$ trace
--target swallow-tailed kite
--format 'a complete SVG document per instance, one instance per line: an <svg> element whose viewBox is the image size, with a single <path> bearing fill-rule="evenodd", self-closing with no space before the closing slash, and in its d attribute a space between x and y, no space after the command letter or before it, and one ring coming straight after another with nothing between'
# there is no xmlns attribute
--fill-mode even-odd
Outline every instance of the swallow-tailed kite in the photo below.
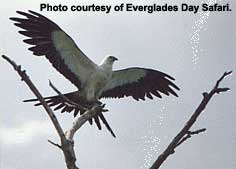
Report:
<svg viewBox="0 0 236 169"><path fill-rule="evenodd" d="M150 69L136 67L113 71L112 68L114 62L118 60L116 57L112 56L105 57L101 64L97 65L85 55L72 39L69 35L68 35L55 23L41 14L31 11L28 13L17 11L17 13L24 16L26 18L9 18L17 23L15 25L23 29L23 30L18 33L30 38L23 40L26 44L34 45L28 49L36 56L45 56L51 63L54 68L62 74L76 86L79 90L73 92L64 94L65 97L81 105L85 105L92 104L99 101L102 98L121 98L131 96L137 101L140 99L145 100L145 96L152 100L154 96L162 98L161 93L167 95L171 94L177 97L175 90L179 90L179 88L171 81L175 79L169 75L159 71ZM83 115L84 111L70 106L69 107L64 98L58 95L45 98L49 106L57 106L53 109L56 110L61 109L61 112L69 112L74 111L74 117L79 113ZM101 128L99 117L114 137L115 136L102 113L100 113L94 120L100 130ZM37 99L26 100L29 101L37 101ZM90 122L92 125L92 118Z"/></svg>

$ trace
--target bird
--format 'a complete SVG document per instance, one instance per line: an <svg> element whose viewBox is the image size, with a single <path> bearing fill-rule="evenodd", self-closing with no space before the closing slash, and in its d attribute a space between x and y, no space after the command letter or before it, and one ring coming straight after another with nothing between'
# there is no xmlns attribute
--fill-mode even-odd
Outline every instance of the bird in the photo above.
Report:
<svg viewBox="0 0 236 169"><path fill-rule="evenodd" d="M146 68L134 67L118 70L113 70L113 65L118 59L116 56L109 55L104 58L100 64L95 63L78 47L73 39L54 22L43 15L31 10L27 11L29 12L15 11L22 17L11 17L10 20L14 21L14 25L22 29L19 33L27 37L23 42L32 46L28 50L32 51L35 56L45 56L54 68L68 79L72 84L76 86L77 90L75 91L63 94L67 98L77 104L88 107L96 103L101 104L100 98L118 98L131 97L137 101L146 99L147 98L152 99L155 97L162 98L162 94L171 95L178 97L177 92L180 88L172 81L176 80L172 76L157 70ZM54 110L61 110L61 113L74 111L74 116L77 116L78 113L83 114L86 110L76 107L76 108L68 105L67 101L59 95L44 97L49 107L54 107ZM88 121L92 124L94 119L94 121L100 131L101 129L100 119L113 136L116 137L113 131L102 113L100 113ZM28 99L24 102L31 102L38 101L38 99ZM41 105L39 102L35 106Z"/></svg>

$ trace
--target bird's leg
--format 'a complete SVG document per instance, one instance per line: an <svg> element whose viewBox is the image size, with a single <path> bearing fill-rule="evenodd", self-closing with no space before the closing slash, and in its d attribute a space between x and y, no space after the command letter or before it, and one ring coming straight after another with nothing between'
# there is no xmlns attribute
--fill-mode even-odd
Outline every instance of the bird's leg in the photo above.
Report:
<svg viewBox="0 0 236 169"><path fill-rule="evenodd" d="M92 108L95 108L97 111L101 111L99 113L103 112L107 112L109 110L105 109L104 109L106 104L101 103L103 102L97 101L93 104Z"/></svg>

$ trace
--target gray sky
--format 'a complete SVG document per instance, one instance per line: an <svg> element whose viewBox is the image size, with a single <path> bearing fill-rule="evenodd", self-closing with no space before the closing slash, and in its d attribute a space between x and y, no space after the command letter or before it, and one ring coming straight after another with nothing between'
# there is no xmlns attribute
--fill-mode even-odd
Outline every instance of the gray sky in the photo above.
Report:
<svg viewBox="0 0 236 169"><path fill-rule="evenodd" d="M235 70L236 66L235 48L236 40L235 5L235 1L226 1L231 4L232 12L214 13L199 15L180 12L174 13L155 13L151 14L139 13L114 13L107 15L99 13L67 12L41 12L46 16L50 18L63 28L77 43L80 48L95 62L99 63L105 55L110 54L114 55L120 59L115 65L115 69L119 69L134 66L153 68L167 73L176 78L176 83L180 86L179 98L167 97L150 101L138 102L129 98L118 100L103 100L109 110L106 116L118 138L113 138L105 128L101 131L97 130L95 126L85 125L76 136L76 151L80 168L85 169L144 169L152 163L180 129L202 99L201 93L210 90L225 70ZM58 141L56 133L43 108L36 108L31 104L22 103L22 100L34 97L26 86L7 63L0 59L1 84L0 127L0 169L30 169L53 168L65 168L62 154L59 150L47 143L47 139ZM236 136L235 121L236 117L235 90L236 82L235 74L225 80L221 86L231 87L231 91L214 97L206 109L192 129L207 128L207 132L194 137L177 149L175 154L168 159L161 169L206 169L210 168L219 169L223 168L232 169L236 167ZM39 3L46 2L37 0L33 1L25 0L20 1L10 0L0 6L1 36L0 48L1 54L6 54L24 67L36 85L45 96L55 94L48 85L48 78L63 92L73 91L75 87L56 71L52 67L44 57L35 57L27 50L28 46L21 41L25 38L17 33L18 30L8 18L16 15L15 10L21 10L25 11L29 9L39 11ZM71 125L73 119L72 114L61 114L57 112L57 116L65 129ZM79 1L71 1L70 4L79 4ZM49 1L56 4L62 1ZM139 4L145 4L145 1L138 1ZM180 2L166 1L171 4ZM106 2L100 0L100 5ZM200 0L194 2L200 4ZM91 4L94 1L86 1ZM109 4L115 4L111 0ZM218 2L227 3L223 0ZM202 1L206 2L216 2L214 1Z"/></svg>

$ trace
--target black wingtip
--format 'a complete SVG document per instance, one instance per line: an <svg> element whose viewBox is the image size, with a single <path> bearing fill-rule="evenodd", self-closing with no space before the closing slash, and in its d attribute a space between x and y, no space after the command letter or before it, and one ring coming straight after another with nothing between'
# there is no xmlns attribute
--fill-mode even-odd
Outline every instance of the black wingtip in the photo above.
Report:
<svg viewBox="0 0 236 169"><path fill-rule="evenodd" d="M21 14L22 15L26 13L22 11L21 11L16 11L17 14Z"/></svg>
<svg viewBox="0 0 236 169"><path fill-rule="evenodd" d="M180 88L175 84L171 81L167 79L164 79L169 83L168 86L170 86L177 90L180 90Z"/></svg>
<svg viewBox="0 0 236 169"><path fill-rule="evenodd" d="M38 101L38 99L26 99L28 100L23 100L23 102L31 102Z"/></svg>
<svg viewBox="0 0 236 169"><path fill-rule="evenodd" d="M29 13L34 15L35 16L43 18L47 20L49 20L49 19L42 15L34 11L30 10L28 10Z"/></svg>
<svg viewBox="0 0 236 169"><path fill-rule="evenodd" d="M27 11L31 13L37 13L35 11L29 10Z"/></svg>
<svg viewBox="0 0 236 169"><path fill-rule="evenodd" d="M34 14L41 15L36 12L31 10L28 10L29 13L28 13L21 11L17 10L16 13L22 15L27 16L33 14ZM30 13L32 14L29 14Z"/></svg>
<svg viewBox="0 0 236 169"><path fill-rule="evenodd" d="M30 10L28 10L29 13L39 16L40 14L34 11Z"/></svg>
<svg viewBox="0 0 236 169"><path fill-rule="evenodd" d="M16 22L19 22L19 18L14 17L11 17L8 19Z"/></svg>
<svg viewBox="0 0 236 169"><path fill-rule="evenodd" d="M177 97L179 97L178 94L174 93L170 93L173 95Z"/></svg>
<svg viewBox="0 0 236 169"><path fill-rule="evenodd" d="M177 90L180 90L180 88L176 85L173 87Z"/></svg>
<svg viewBox="0 0 236 169"><path fill-rule="evenodd" d="M168 92L175 96L178 97L178 94L170 86L168 87ZM177 90L179 90L179 88ZM177 86L176 87L177 87ZM176 89L176 88L175 88Z"/></svg>

